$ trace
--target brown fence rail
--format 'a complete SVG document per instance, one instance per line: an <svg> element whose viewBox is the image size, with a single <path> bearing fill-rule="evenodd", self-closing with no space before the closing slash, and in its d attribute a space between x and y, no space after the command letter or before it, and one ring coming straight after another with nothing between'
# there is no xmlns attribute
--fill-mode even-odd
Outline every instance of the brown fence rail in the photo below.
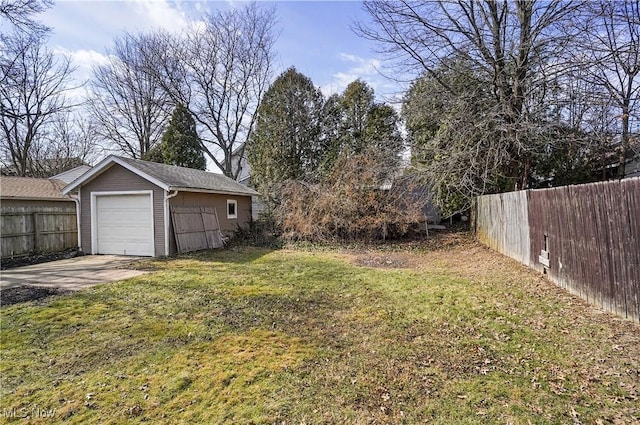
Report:
<svg viewBox="0 0 640 425"><path fill-rule="evenodd" d="M77 247L78 243L77 232L77 218L74 203L73 206L63 207L24 208L18 207L3 209L0 213L1 258L19 257L35 253L54 252Z"/></svg>
<svg viewBox="0 0 640 425"><path fill-rule="evenodd" d="M483 243L548 275L555 283L605 310L640 322L640 177L625 180L503 194L478 197L476 227L478 237ZM521 243L511 242L510 234ZM522 215L522 210L526 211L526 221Z"/></svg>

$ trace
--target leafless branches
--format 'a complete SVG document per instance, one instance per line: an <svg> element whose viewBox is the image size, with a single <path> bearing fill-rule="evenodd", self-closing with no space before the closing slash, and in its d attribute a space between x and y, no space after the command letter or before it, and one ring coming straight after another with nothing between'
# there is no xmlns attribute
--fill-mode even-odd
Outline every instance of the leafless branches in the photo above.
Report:
<svg viewBox="0 0 640 425"><path fill-rule="evenodd" d="M4 77L0 89L0 128L2 132L2 160L6 166L12 166L17 174L22 176L29 173L35 144L45 135L47 126L56 121L62 113L67 113L72 106L65 95L73 88L69 85L70 75L73 69L68 59L58 59L44 46L45 40L39 33L35 35L17 30L12 36L4 39L0 59L0 68Z"/></svg>
<svg viewBox="0 0 640 425"><path fill-rule="evenodd" d="M249 137L255 122L258 103L266 89L271 77L273 54L275 14L273 9L264 9L254 3L243 7L206 15L205 26L193 28L181 37L164 36L166 49L155 51L152 71L162 86L175 100L187 105L200 127L204 151L225 175L236 178L240 167L232 163L233 158L242 158L242 151L232 158L234 150L243 150L243 144Z"/></svg>
<svg viewBox="0 0 640 425"><path fill-rule="evenodd" d="M511 172L503 168L504 177L512 180L512 186L525 187L530 176L531 146L525 132L519 131L523 123L526 127L531 120L530 113L532 93L544 85L547 77L565 72L566 68L557 63L571 38L567 31L560 31L581 6L581 2L547 1L479 1L471 0L449 1L421 1L405 0L390 2L382 0L373 0L365 3L365 8L372 18L374 25L359 25L357 29L361 35L378 43L382 51L404 68L424 73L450 93L459 94L457 88L441 74L454 64L450 58L463 59L473 71L472 77L491 88L494 127L501 128L507 137L499 138L504 145L498 152L509 156Z"/></svg>
<svg viewBox="0 0 640 425"><path fill-rule="evenodd" d="M92 115L96 121L98 133L104 141L114 143L122 153L133 158L141 158L160 140L173 108L171 97L159 84L148 68L154 65L147 62L157 49L162 48L161 40L152 35L142 35L126 34L116 40L113 50L109 52L109 63L94 68L94 78L91 84L92 93L90 108Z"/></svg>
<svg viewBox="0 0 640 425"><path fill-rule="evenodd" d="M579 21L583 35L580 45L579 56L574 56L574 60L584 63L586 72L581 76L586 82L605 94L603 98L617 109L616 117L618 122L616 126L620 133L621 141L619 176L623 177L625 160L629 157L629 141L632 121L640 122L639 104L640 84L640 1L636 0L615 2L602 0L589 3L585 19Z"/></svg>
<svg viewBox="0 0 640 425"><path fill-rule="evenodd" d="M48 8L53 4L53 0L0 0L0 24L4 21L9 23L17 29L33 33L46 31L48 29L35 20L34 16L42 12Z"/></svg>

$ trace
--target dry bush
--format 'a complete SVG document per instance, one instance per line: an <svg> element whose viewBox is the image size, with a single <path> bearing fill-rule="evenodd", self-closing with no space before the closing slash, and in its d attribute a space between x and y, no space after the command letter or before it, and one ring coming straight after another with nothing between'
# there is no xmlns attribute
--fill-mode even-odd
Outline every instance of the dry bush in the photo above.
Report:
<svg viewBox="0 0 640 425"><path fill-rule="evenodd" d="M312 184L300 181L289 181L284 184L281 193L281 202L276 211L276 217L286 240L305 240L317 242L329 242L349 240L361 240L370 241L397 237L406 234L412 226L424 220L422 209L426 201L425 192L420 190L412 178L407 176L392 178L397 167L384 155L374 152L363 153L339 159L332 172L323 182Z"/></svg>

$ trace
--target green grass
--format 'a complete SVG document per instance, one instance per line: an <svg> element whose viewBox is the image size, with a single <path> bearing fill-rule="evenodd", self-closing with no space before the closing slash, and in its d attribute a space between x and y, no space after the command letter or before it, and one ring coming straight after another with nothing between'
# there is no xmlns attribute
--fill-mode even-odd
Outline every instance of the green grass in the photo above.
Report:
<svg viewBox="0 0 640 425"><path fill-rule="evenodd" d="M285 423L290 424L341 423L528 424L640 422L640 326L596 311L511 261L478 247L464 244L445 252L391 253L405 256L414 267L395 270L354 266L354 258L369 255L361 252L238 249L197 254L179 259L147 262L141 266L155 270L145 276L43 301L1 308L1 421L12 423L11 415L22 416L36 409L55 410L52 418L31 418L32 423Z"/></svg>

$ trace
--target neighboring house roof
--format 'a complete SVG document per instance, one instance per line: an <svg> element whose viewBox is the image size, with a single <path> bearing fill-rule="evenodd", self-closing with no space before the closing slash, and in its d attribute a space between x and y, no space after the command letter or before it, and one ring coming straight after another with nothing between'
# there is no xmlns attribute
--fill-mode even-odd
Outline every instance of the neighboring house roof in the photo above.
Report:
<svg viewBox="0 0 640 425"><path fill-rule="evenodd" d="M81 165L71 169L58 174L54 176L50 177L50 179L55 179L60 180L67 184L71 183L83 174L92 168L91 166L87 165Z"/></svg>
<svg viewBox="0 0 640 425"><path fill-rule="evenodd" d="M241 143L232 153L232 170L234 173L238 171L238 167L240 167L237 177L237 181L242 184L246 186L251 186L251 168L246 154L246 150L243 150L243 154L239 161L237 160L239 152L245 145L245 143Z"/></svg>
<svg viewBox="0 0 640 425"><path fill-rule="evenodd" d="M70 197L62 194L61 191L65 186L65 182L54 179L34 178L24 177L2 176L0 179L0 198L5 199L38 200L63 201L74 201Z"/></svg>
<svg viewBox="0 0 640 425"><path fill-rule="evenodd" d="M232 152L231 156L233 157L237 157L240 150L244 148L245 144L246 143L240 143ZM243 150L243 156L246 156L246 150Z"/></svg>
<svg viewBox="0 0 640 425"><path fill-rule="evenodd" d="M223 175L199 170L121 157L110 155L90 170L64 188L63 193L68 193L85 183L95 178L116 163L123 167L167 191L174 191L203 192L242 195L250 196L259 194L253 190Z"/></svg>

